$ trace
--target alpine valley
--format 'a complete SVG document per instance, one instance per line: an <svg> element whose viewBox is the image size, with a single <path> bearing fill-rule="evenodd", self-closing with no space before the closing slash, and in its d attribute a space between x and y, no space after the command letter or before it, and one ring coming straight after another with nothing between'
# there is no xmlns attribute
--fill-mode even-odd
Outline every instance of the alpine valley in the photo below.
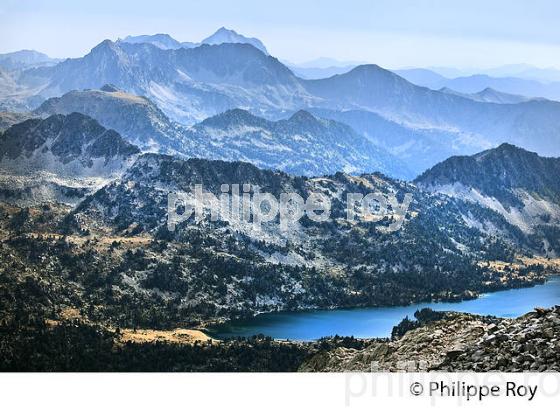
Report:
<svg viewBox="0 0 560 410"><path fill-rule="evenodd" d="M382 360L382 370L395 370L399 359L427 360L432 370L559 370L560 309L548 305L517 320L425 309L397 324L387 339L356 339L352 333L309 341L277 341L266 335L233 339L210 337L214 328L265 313L401 306L426 302L472 300L488 292L541 285L560 272L560 102L488 86L474 90L428 70L388 70L373 64L345 66L332 76L317 78L318 69L285 64L273 56L260 40L223 27L202 41L179 41L166 34L138 35L102 42L81 58L55 59L28 49L0 56L0 368L5 371L337 371L366 369L372 360ZM169 212L180 213L168 194L195 191L197 185L218 198L225 186L244 185L278 198L287 193L306 198L318 193L330 202L329 217L317 222L305 215L286 229L279 217L260 223L245 223L233 217L212 218L218 203L209 204L201 220L188 219L169 230ZM373 215L355 207L348 194L375 195ZM435 344L426 342L435 331L441 336ZM348 209L356 210L356 219L348 219ZM316 73L303 79L295 73Z"/></svg>

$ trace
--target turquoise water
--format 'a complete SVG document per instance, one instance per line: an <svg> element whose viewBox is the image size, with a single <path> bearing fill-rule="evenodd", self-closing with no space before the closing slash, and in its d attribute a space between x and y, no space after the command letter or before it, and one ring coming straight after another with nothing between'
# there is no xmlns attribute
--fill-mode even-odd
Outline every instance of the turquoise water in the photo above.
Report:
<svg viewBox="0 0 560 410"><path fill-rule="evenodd" d="M388 337L393 327L408 315L411 319L416 310L427 307L437 310L446 310L464 312L508 318L520 316L538 307L549 307L560 304L560 277L552 277L544 284L528 288L514 289L484 294L477 299L459 302L423 303L406 306L325 310L301 312L288 312L263 314L247 320L231 322L210 332L214 337L222 338L263 334L279 339L304 340L313 340L330 335L353 336L361 338Z"/></svg>

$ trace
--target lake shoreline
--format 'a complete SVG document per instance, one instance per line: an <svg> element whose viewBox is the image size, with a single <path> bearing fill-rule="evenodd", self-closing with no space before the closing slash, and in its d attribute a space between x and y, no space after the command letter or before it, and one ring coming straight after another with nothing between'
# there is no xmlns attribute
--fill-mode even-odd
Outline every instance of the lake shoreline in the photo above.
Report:
<svg viewBox="0 0 560 410"><path fill-rule="evenodd" d="M479 312L472 312L456 307L463 306L465 303L484 300L495 295L499 295L514 291L520 291L542 287L552 282L559 284L559 292L556 304L560 304L560 275L556 272L545 277L542 281L534 281L524 286L516 286L478 293L473 298L464 298L459 300L455 298L444 300L411 302L407 305L379 306L359 306L287 311L262 312L250 317L229 320L216 324L204 327L204 331L213 338L222 339L241 336L246 337L258 334L264 334L280 341L284 340L311 341L331 336L335 334L325 334L312 338L297 339L292 337L278 337L266 333L268 326L267 321L275 322L286 317L306 317L323 316L331 314L340 320L340 316L357 314L361 315L365 312L380 312L403 311L405 314L398 318L390 327L395 326L406 316L410 317L414 310L428 307L438 310L479 314L484 314ZM355 334L335 333L341 336L353 336L357 338L370 338L387 337L391 332L380 335L374 335L362 336ZM538 303L521 312L516 316L487 314L491 316L510 318L520 316L537 307L543 307ZM263 330L252 334L244 330L247 326L251 327L254 324Z"/></svg>

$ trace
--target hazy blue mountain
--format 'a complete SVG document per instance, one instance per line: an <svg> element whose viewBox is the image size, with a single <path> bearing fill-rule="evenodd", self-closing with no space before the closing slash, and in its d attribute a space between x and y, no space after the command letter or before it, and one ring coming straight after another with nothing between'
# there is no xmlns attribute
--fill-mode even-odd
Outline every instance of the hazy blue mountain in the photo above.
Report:
<svg viewBox="0 0 560 410"><path fill-rule="evenodd" d="M476 202L502 214L510 223L519 227L526 232L532 233L540 230L544 236L539 239L545 251L551 246L558 249L558 228L560 220L560 158L543 157L512 145L504 143L498 147L470 156L458 156L449 158L421 175L415 181L421 188L442 193L465 200ZM542 226L549 227L542 230Z"/></svg>
<svg viewBox="0 0 560 410"><path fill-rule="evenodd" d="M560 70L554 67L541 68L533 66L529 64L508 64L491 68L462 68L460 69L452 67L436 67L418 68L418 70L428 70L447 78L452 79L450 78L466 77L478 74L486 75L492 77L512 77L521 79L534 80L544 83L555 82L560 81ZM416 70L415 67L410 70ZM396 72L402 70L393 70ZM402 71L407 71L407 68Z"/></svg>
<svg viewBox="0 0 560 410"><path fill-rule="evenodd" d="M0 54L0 68L7 70L17 70L53 65L62 60L52 58L45 54L34 50L21 50L15 52Z"/></svg>
<svg viewBox="0 0 560 410"><path fill-rule="evenodd" d="M540 81L543 82L551 82L560 81L560 70L552 67L548 68L541 68L526 64L508 64L492 68L475 70L477 73L484 74L495 77L515 77Z"/></svg>
<svg viewBox="0 0 560 410"><path fill-rule="evenodd" d="M462 71L451 71L447 74L456 74L451 77L442 75L434 70L417 68L397 70L392 71L415 84L437 90L444 88L467 94L474 94L489 88L498 92L534 98L540 97L555 100L560 100L560 71L540 69L531 70L531 66L520 65L492 69L480 70L474 74L465 75ZM550 80L543 80L546 76ZM534 71L534 75L529 74Z"/></svg>
<svg viewBox="0 0 560 410"><path fill-rule="evenodd" d="M66 60L53 67L45 67L24 71L21 80L43 85L40 95L45 98L60 95L73 89L96 88L110 82L126 92L150 97L171 119L187 124L192 124L229 109L242 108L264 117L275 119L300 109L319 108L340 111L354 110L374 112L387 119L410 128L429 129L436 132L454 133L457 137L452 141L480 150L508 141L543 154L554 155L560 152L560 124L554 120L560 113L560 106L557 102L535 100L514 104L489 104L416 86L397 75L376 65L359 66L346 73L319 80L303 80L294 75L285 65L248 44L204 45L189 49L164 50L149 44L116 43L106 40L82 58Z"/></svg>
<svg viewBox="0 0 560 410"><path fill-rule="evenodd" d="M414 175L405 163L346 125L335 121L318 118L305 111L298 111L286 120L270 121L255 116L246 111L235 109L210 118L191 128L191 138L198 141L197 145L206 150L198 157L246 161L262 168L278 169L292 174L312 176L331 174L340 171L352 174L377 171L396 178L409 179Z"/></svg>
<svg viewBox="0 0 560 410"><path fill-rule="evenodd" d="M560 81L560 70L554 67L540 68L542 67L536 67L529 64L508 64L492 68L482 69L471 69L453 77L477 74L485 74L494 77L515 77L524 79L535 80L545 83L552 82L556 82Z"/></svg>
<svg viewBox="0 0 560 410"><path fill-rule="evenodd" d="M347 72L359 65L365 64L364 62L354 61L340 61L335 59L324 57L323 57L301 63L292 63L288 61L283 61L283 63L289 67L295 74L304 79L316 79L327 78L337 74L342 74Z"/></svg>
<svg viewBox="0 0 560 410"><path fill-rule="evenodd" d="M343 61L332 58L326 57L321 57L314 59L296 64L294 63L287 63L287 65L294 65L303 68L318 68L341 67L355 66L367 64L368 63L364 61Z"/></svg>
<svg viewBox="0 0 560 410"><path fill-rule="evenodd" d="M268 54L265 46L259 39L255 38L246 37L240 34L233 30L221 27L213 34L206 38L201 41L201 44L217 45L227 43L236 43L249 44L263 52L263 53Z"/></svg>
<svg viewBox="0 0 560 410"><path fill-rule="evenodd" d="M184 42L180 42L173 38L167 34L159 33L161 34L148 35L128 36L118 42L132 43L133 44L146 43L151 44L159 48L164 49L177 49L182 47L187 48L191 48L196 46L196 43Z"/></svg>
<svg viewBox="0 0 560 410"><path fill-rule="evenodd" d="M538 81L512 77L491 77L487 75L478 74L473 76L455 78L446 82L444 86L460 92L469 93L475 93L486 88L491 88L501 92L526 96L529 97L540 97L555 100L560 100L560 82L544 84Z"/></svg>
<svg viewBox="0 0 560 410"><path fill-rule="evenodd" d="M334 66L322 68L320 67L301 67L293 65L287 65L298 77L305 79L316 79L327 78L339 74L343 74L352 70L355 66L351 65L347 66Z"/></svg>
<svg viewBox="0 0 560 410"><path fill-rule="evenodd" d="M111 83L128 92L148 96L172 118L187 123L193 123L231 108L246 107L259 112L278 111L300 105L310 105L305 101L311 98L291 71L276 59L266 55L249 44L238 44L204 45L190 49L163 50L147 43L135 44L105 40L84 57L76 59L69 59L53 67L25 71L23 81L36 81L41 78L46 87L40 92L43 97L59 96L64 93L75 89L98 88L104 84Z"/></svg>
<svg viewBox="0 0 560 410"><path fill-rule="evenodd" d="M491 88L486 88L479 92L473 94L463 93L456 91L446 87L442 87L439 91L450 94L470 99L475 101L484 102L503 104L514 104L528 101L531 99L524 96L500 92Z"/></svg>
<svg viewBox="0 0 560 410"><path fill-rule="evenodd" d="M386 150L406 164L407 167L417 175L429 168L453 155L478 152L481 147L477 144L472 145L469 141L463 141L461 135L457 132L428 128L419 128L409 127L387 119L373 112L361 110L352 110L340 111L325 109L311 109L311 112L321 117L330 119L347 124L374 143Z"/></svg>
<svg viewBox="0 0 560 410"><path fill-rule="evenodd" d="M348 73L321 80L308 80L304 82L309 93L322 99L328 108L341 110L354 109L373 111L396 122L403 123L415 128L431 128L456 132L460 134L465 144L477 146L481 149L507 141L546 155L560 155L560 127L551 119L560 114L560 103L543 100L533 100L517 104L488 104L416 86L393 73L374 65L358 66Z"/></svg>
<svg viewBox="0 0 560 410"><path fill-rule="evenodd" d="M246 37L233 30L222 27L210 36L204 39L200 43L194 42L181 42L173 38L168 34L162 34L130 36L116 42L122 42L134 44L140 44L144 43L151 44L159 48L164 49L192 48L197 47L203 44L216 45L227 43L242 44L249 44L262 51L263 53L268 54L265 46L259 39Z"/></svg>
<svg viewBox="0 0 560 410"><path fill-rule="evenodd" d="M418 68L411 68L407 69L390 70L396 74L404 78L408 81L416 85L427 87L433 89L439 89L445 86L445 85L449 79L433 71L428 69Z"/></svg>
<svg viewBox="0 0 560 410"><path fill-rule="evenodd" d="M449 78L455 78L463 76L472 75L480 71L476 70L472 72L462 68L460 69L455 67L433 66L424 68L434 72L444 77Z"/></svg>

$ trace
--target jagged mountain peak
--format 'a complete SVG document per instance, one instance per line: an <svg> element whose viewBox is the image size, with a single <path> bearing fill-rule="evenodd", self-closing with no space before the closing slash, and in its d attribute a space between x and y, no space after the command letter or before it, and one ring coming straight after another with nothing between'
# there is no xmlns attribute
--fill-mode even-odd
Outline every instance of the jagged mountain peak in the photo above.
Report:
<svg viewBox="0 0 560 410"><path fill-rule="evenodd" d="M490 87L486 87L486 88L475 94L481 101L497 103L518 103L527 101L531 98L520 95L502 92Z"/></svg>
<svg viewBox="0 0 560 410"><path fill-rule="evenodd" d="M255 38L246 37L242 35L231 29L228 29L224 27L220 27L215 33L201 41L201 44L208 44L213 45L225 43L244 43L249 44L263 52L263 53L268 54L266 47L264 45L259 39Z"/></svg>
<svg viewBox="0 0 560 410"><path fill-rule="evenodd" d="M478 203L499 213L510 223L526 233L534 235L534 243L542 243L541 252L546 255L557 255L555 250L557 240L551 234L560 222L560 158L543 157L508 143L504 143L497 147L471 156L455 156L435 166L418 177L415 181L421 188L441 193L472 202Z"/></svg>
<svg viewBox="0 0 560 410"><path fill-rule="evenodd" d="M105 39L91 49L90 53L98 53L105 52L111 50L116 50L119 48L117 42L113 42L113 41L109 39Z"/></svg>
<svg viewBox="0 0 560 410"><path fill-rule="evenodd" d="M543 157L534 152L529 151L509 143L502 143L497 147L480 152L471 156L453 156L428 170L418 177L416 181L425 184L463 182L467 182L471 185L475 184L475 178L482 173L489 177L498 178L503 183L508 182L505 187L512 187L521 186L516 182L516 177L522 177L522 181L527 177L532 178L541 172L541 177L549 177L543 169L549 164L560 164L560 159Z"/></svg>
<svg viewBox="0 0 560 410"><path fill-rule="evenodd" d="M442 87L437 91L444 93L469 99L475 101L502 104L514 104L528 101L531 99L524 96L506 93L502 92L490 87L487 87L480 91L475 93L466 93L460 92L448 87Z"/></svg>
<svg viewBox="0 0 560 410"><path fill-rule="evenodd" d="M164 50L172 50L182 48L192 48L198 46L198 44L190 42L181 42L177 40L170 35L166 33L157 33L159 34L147 35L128 36L123 39L120 39L116 42L120 43L141 44L150 44Z"/></svg>
<svg viewBox="0 0 560 410"><path fill-rule="evenodd" d="M55 202L75 205L87 195L112 180L119 177L134 161L140 152L138 148L125 140L115 131L102 126L92 118L79 113L72 113L68 115L57 114L44 118L33 118L14 125L0 135L0 174L2 174L0 198L14 204L27 206L47 202Z"/></svg>
<svg viewBox="0 0 560 410"><path fill-rule="evenodd" d="M121 44L108 39L101 42L91 49L89 53L82 58L66 60L63 64L76 64L81 60L90 63L88 64L102 65L111 62L114 64L127 65L129 58L128 54L121 48ZM101 86L102 84L97 85Z"/></svg>

